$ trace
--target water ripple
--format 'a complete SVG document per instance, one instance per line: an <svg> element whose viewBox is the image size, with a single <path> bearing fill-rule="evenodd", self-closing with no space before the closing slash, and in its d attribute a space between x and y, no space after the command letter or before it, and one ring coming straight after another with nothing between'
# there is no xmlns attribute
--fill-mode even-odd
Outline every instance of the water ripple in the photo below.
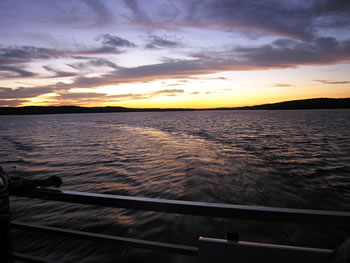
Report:
<svg viewBox="0 0 350 263"><path fill-rule="evenodd" d="M202 201L238 204L350 211L350 110L310 111L225 111L83 114L30 116L0 116L0 163L10 174L31 178L41 178L52 175L61 175L64 180L64 189L69 190L133 196ZM313 228L276 225L268 226L258 222L204 218L129 210L77 205L19 198L14 198L12 204L13 218L27 221L88 231L194 245L199 235L224 238L226 232L240 232L242 237L251 241L275 242L287 244L332 247L344 237L344 231ZM59 241L45 237L51 245L41 253L50 254L53 259L65 258L67 262L76 262L79 257L85 258L84 262L96 262L104 254L107 262L123 261L138 262L151 256L154 262L184 262L183 258L163 256L120 248L118 254L113 254L114 248L87 243L84 247L81 242L69 241L75 249L69 249L64 245L65 239ZM41 247L44 239L38 236L32 243L21 241L16 246L23 251ZM56 246L56 251L49 250Z"/></svg>

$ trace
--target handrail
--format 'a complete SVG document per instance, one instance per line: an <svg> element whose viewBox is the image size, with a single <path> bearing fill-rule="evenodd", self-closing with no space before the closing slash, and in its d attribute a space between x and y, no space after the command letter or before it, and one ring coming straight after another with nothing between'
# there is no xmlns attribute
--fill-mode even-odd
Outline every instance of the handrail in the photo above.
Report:
<svg viewBox="0 0 350 263"><path fill-rule="evenodd" d="M37 257L26 254L15 252L16 253L12 253L12 255L11 255L13 259L23 261L27 263L60 263L60 262L52 260L46 259L39 257Z"/></svg>
<svg viewBox="0 0 350 263"><path fill-rule="evenodd" d="M39 232L44 232L47 234L58 234L70 237L87 239L101 242L111 242L116 243L122 245L135 247L137 248L148 249L165 252L185 255L192 256L196 256L198 253L198 248L192 246L173 244L169 243L137 239L133 238L129 238L117 236L80 231L61 228L56 227L52 227L20 222L15 221L11 221L10 226L17 229L27 230Z"/></svg>
<svg viewBox="0 0 350 263"><path fill-rule="evenodd" d="M67 191L40 189L35 190L27 191L20 194L15 194L18 196L48 200L59 201L83 204L122 208L171 213L175 213L191 215L217 217L279 222L306 224L318 224L350 226L350 212L299 209L252 206L199 202L176 200L170 200L140 197L135 197L116 195L103 194Z"/></svg>
<svg viewBox="0 0 350 263"><path fill-rule="evenodd" d="M122 208L171 213L176 213L190 215L243 219L293 223L316 224L325 224L346 226L350 226L350 212L329 211L300 209L280 208L238 205L174 200L170 200L149 198L102 194L67 191L53 190L45 189L36 189L20 193L12 194L21 197L35 198L46 200L67 202L90 205L95 205L107 207ZM200 255L200 247L196 247L130 238L74 230L19 222L15 221L11 221L10 226L14 228L25 230L55 234L59 234L71 237L89 239L100 241L117 243L123 245L191 256L196 256ZM55 261L47 260L20 253L12 253L14 258L27 260L29 262L35 262L50 263Z"/></svg>

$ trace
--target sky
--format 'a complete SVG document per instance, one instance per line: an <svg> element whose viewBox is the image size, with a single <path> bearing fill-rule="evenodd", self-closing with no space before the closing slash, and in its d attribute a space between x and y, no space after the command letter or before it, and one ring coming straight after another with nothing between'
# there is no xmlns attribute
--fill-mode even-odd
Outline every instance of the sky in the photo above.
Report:
<svg viewBox="0 0 350 263"><path fill-rule="evenodd" d="M336 98L350 97L350 0L344 0L265 0L168 0L76 0L72 1L52 0L0 0L0 107L61 105L94 106L119 106L137 108L205 108L246 106L292 100L323 97Z"/></svg>

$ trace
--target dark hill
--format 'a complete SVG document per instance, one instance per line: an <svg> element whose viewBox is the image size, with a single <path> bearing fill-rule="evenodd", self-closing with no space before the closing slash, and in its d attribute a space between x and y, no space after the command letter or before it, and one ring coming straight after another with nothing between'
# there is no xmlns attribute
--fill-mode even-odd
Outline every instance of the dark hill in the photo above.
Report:
<svg viewBox="0 0 350 263"><path fill-rule="evenodd" d="M140 109L120 107L90 107L68 106L28 106L24 107L0 107L0 115L25 115L48 114L62 114L85 113L98 113L119 112L137 112L160 111L177 111L192 110L190 109Z"/></svg>
<svg viewBox="0 0 350 263"><path fill-rule="evenodd" d="M90 108L75 106L29 106L25 107L0 107L0 115L20 115L43 114L54 114L77 113L89 113L110 112L124 112L129 110L127 108L119 107L98 107Z"/></svg>
<svg viewBox="0 0 350 263"><path fill-rule="evenodd" d="M25 107L0 107L0 115L21 115L44 114L56 114L79 113L95 113L118 112L140 112L163 111L188 111L194 109L159 109L155 108L151 109L139 109L119 107L90 107L68 106L29 106ZM323 98L319 98L315 99L310 99L289 101L271 104L267 104L252 106L231 108L227 108L205 109L208 110L223 110L221 109L230 110L281 110L304 109L343 109L350 108L350 98L337 99Z"/></svg>
<svg viewBox="0 0 350 263"><path fill-rule="evenodd" d="M236 108L231 108L229 109L242 110L282 110L305 109L345 109L350 108L350 98L337 99L327 98L316 98L314 99L296 100L270 104L266 104L253 106L240 107Z"/></svg>

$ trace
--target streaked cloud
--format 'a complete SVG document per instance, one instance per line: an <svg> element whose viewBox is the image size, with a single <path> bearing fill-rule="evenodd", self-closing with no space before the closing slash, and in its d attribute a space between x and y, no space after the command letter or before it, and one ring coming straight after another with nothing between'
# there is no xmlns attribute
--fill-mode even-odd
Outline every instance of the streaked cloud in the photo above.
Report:
<svg viewBox="0 0 350 263"><path fill-rule="evenodd" d="M153 35L149 35L148 38L149 38L149 42L145 47L149 49L168 48L176 48L182 46L182 44L179 40L173 39L172 39L168 36L161 36Z"/></svg>
<svg viewBox="0 0 350 263"><path fill-rule="evenodd" d="M45 60L53 58L68 57L72 57L82 55L115 54L120 54L121 52L116 47L112 46L105 46L90 48L83 50L59 50L39 47L31 46L0 46L0 65L12 64L25 63L35 60Z"/></svg>
<svg viewBox="0 0 350 263"><path fill-rule="evenodd" d="M116 22L116 18L114 13L104 0L86 0L66 2L58 1L53 0L48 3L41 2L37 3L30 2L28 5L35 5L40 8L41 13L40 17L45 17L49 22L58 24L61 26L69 25L69 26L89 28L99 28L110 25Z"/></svg>
<svg viewBox="0 0 350 263"><path fill-rule="evenodd" d="M271 86L275 87L293 87L293 85L285 83L276 83Z"/></svg>
<svg viewBox="0 0 350 263"><path fill-rule="evenodd" d="M55 78L68 77L72 77L77 75L77 73L70 72L58 70L53 68L49 66L43 66L44 69L49 72L55 74L48 77L46 78Z"/></svg>
<svg viewBox="0 0 350 263"><path fill-rule="evenodd" d="M14 107L22 104L23 103L28 102L28 100L21 100L17 99L11 100L1 100L0 98L0 107Z"/></svg>
<svg viewBox="0 0 350 263"><path fill-rule="evenodd" d="M60 99L75 99L73 100L80 99L93 98L97 98L106 96L107 95L103 93L89 92L80 92L82 93L74 92L63 92L65 93L60 93L59 96Z"/></svg>
<svg viewBox="0 0 350 263"><path fill-rule="evenodd" d="M323 84L336 84L334 85L343 84L350 84L350 81L338 81L322 80L315 80L313 81L319 82Z"/></svg>
<svg viewBox="0 0 350 263"><path fill-rule="evenodd" d="M163 83L163 86L169 87L176 86L181 86L185 84L181 83L167 84Z"/></svg>
<svg viewBox="0 0 350 263"><path fill-rule="evenodd" d="M235 49L241 57L246 58L246 61L253 66L280 67L280 68L293 67L304 65L323 65L332 64L344 61L348 61L350 58L350 40L342 41L338 41L334 38L330 37L320 37L322 38L317 38L312 41L302 41L296 40L290 41L290 43L287 47L285 46L266 45L258 47L240 47Z"/></svg>
<svg viewBox="0 0 350 263"><path fill-rule="evenodd" d="M132 48L137 46L133 43L127 40L117 36L109 34L105 34L100 36L99 36L95 39L98 41L102 41L103 44L107 46L123 47L127 47Z"/></svg>
<svg viewBox="0 0 350 263"><path fill-rule="evenodd" d="M114 63L108 60L109 59L99 58L93 58L87 57L89 58L84 57L82 58L76 58L81 60L82 59L87 60L89 61L79 62L75 62L68 64L67 65L77 70L82 70L87 69L91 67L108 67L114 69L118 69L118 66ZM72 57L75 58L77 57Z"/></svg>
<svg viewBox="0 0 350 263"><path fill-rule="evenodd" d="M19 78L23 78L34 77L36 74L32 72L25 70L18 66L10 65L4 65L3 67L0 63L0 79Z"/></svg>
<svg viewBox="0 0 350 263"><path fill-rule="evenodd" d="M34 98L38 96L63 90L69 90L71 87L68 85L62 83L58 83L58 84L50 86L46 86L32 87L31 88L25 87L19 87L14 89L8 88L0 87L0 99L11 99L22 98Z"/></svg>
<svg viewBox="0 0 350 263"><path fill-rule="evenodd" d="M31 61L29 60L38 59L47 59L52 57L56 57L63 56L64 52L52 49L32 46L8 46L0 45L0 65L8 64L23 63Z"/></svg>
<svg viewBox="0 0 350 263"><path fill-rule="evenodd" d="M150 94L154 94L156 95L161 94L170 95L168 94L184 93L184 90L182 89L164 89L166 90L161 90L153 92Z"/></svg>
<svg viewBox="0 0 350 263"><path fill-rule="evenodd" d="M190 78L197 75L201 75L226 71L257 70L285 68L293 68L305 65L327 65L350 60L350 40L338 42L332 38L321 38L311 42L295 40L292 46L284 46L266 45L258 47L241 47L233 48L228 52L218 52L214 54L208 54L205 59L179 60L168 62L129 68L125 68L121 67L117 70L99 77L88 78L84 77L77 78L74 84L84 86L101 85L138 82L171 78ZM222 81L226 78L220 78Z"/></svg>

